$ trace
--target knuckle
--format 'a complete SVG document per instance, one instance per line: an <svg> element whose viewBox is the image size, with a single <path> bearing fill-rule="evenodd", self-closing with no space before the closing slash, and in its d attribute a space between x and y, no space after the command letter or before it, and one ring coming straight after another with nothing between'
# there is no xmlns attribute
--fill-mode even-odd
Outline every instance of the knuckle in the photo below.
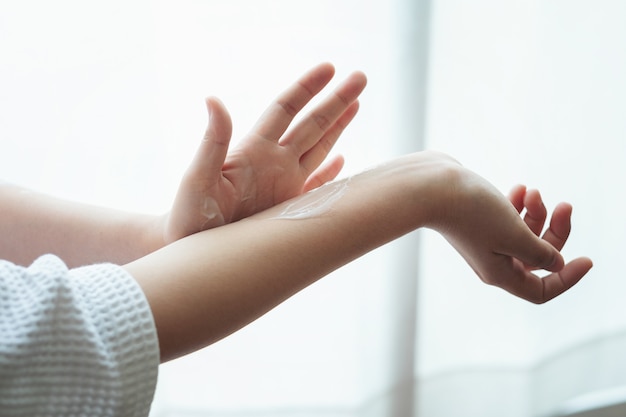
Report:
<svg viewBox="0 0 626 417"><path fill-rule="evenodd" d="M290 102L288 101L283 100L279 100L278 102L277 100L277 105L281 107L285 113L287 113L289 116L294 117L298 112L298 108Z"/></svg>
<svg viewBox="0 0 626 417"><path fill-rule="evenodd" d="M326 116L319 114L316 114L312 115L312 118L321 131L325 131L330 127L331 123L331 121Z"/></svg>

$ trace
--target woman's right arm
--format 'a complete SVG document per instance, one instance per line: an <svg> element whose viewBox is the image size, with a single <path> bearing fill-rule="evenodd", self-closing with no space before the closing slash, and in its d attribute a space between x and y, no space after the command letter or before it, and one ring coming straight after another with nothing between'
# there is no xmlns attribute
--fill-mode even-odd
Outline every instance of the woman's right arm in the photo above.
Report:
<svg viewBox="0 0 626 417"><path fill-rule="evenodd" d="M481 279L533 302L542 303L560 294L576 283L591 268L591 260L580 258L565 265L559 251L567 238L570 211L560 209L554 213L550 227L542 239L520 216L514 205L484 180L446 156L428 151L405 156L356 176L328 185L244 220L187 237L125 266L141 286L151 306L159 337L162 361L169 360L204 347L243 327L294 294L341 266L384 244L420 227L431 227L443 234L464 257ZM547 269L554 273L541 279L531 272L535 269Z"/></svg>

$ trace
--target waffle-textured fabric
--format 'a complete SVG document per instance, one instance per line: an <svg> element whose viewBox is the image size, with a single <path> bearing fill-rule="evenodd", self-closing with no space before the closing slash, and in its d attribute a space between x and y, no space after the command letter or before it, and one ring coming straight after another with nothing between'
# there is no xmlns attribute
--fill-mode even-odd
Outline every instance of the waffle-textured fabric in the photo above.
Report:
<svg viewBox="0 0 626 417"><path fill-rule="evenodd" d="M123 268L110 264L99 264L69 270L60 259L52 255L44 255L27 268L0 260L0 416L5 417L143 417L148 416L155 389L159 360L157 335L149 306L139 286Z"/></svg>

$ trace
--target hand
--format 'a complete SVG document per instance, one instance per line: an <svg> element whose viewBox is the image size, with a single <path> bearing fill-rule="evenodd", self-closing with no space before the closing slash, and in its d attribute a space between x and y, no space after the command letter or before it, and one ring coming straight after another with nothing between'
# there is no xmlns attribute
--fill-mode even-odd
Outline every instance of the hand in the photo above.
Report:
<svg viewBox="0 0 626 417"><path fill-rule="evenodd" d="M446 209L447 219L438 222L436 227L457 250L485 283L497 286L519 297L538 304L544 303L566 291L578 282L592 267L591 259L582 257L565 263L560 253L570 234L572 206L566 203L558 204L554 210L547 230L541 235L547 216L547 211L537 190L527 191L524 186L517 186L511 192L508 200L484 180L468 170L460 169L460 175L455 175L455 181L461 185L456 190L450 206ZM548 270L550 274L544 277L534 274L538 270ZM519 215L525 210L523 218Z"/></svg>
<svg viewBox="0 0 626 417"><path fill-rule="evenodd" d="M321 64L308 72L277 98L261 117L250 133L241 141L238 147L228 153L228 147L232 131L231 121L227 111L220 101L210 97L206 101L209 118L209 124L202 142L181 183L171 211L166 217L164 236L167 243L196 232L241 219L317 187L335 178L343 166L343 158L339 156L321 165L343 131L358 112L358 97L366 85L366 77L360 72L353 73L328 97L322 101L304 118L288 131L290 124L303 107L327 85L335 74L331 64Z"/></svg>

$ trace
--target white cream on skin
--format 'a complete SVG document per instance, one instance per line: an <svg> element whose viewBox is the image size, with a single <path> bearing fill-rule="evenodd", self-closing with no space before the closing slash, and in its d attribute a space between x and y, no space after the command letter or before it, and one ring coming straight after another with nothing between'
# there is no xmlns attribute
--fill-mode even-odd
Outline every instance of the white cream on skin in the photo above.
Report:
<svg viewBox="0 0 626 417"><path fill-rule="evenodd" d="M273 219L305 219L319 216L329 211L332 207L345 193L348 188L349 178L344 180L326 184L299 197L292 203L288 205L283 210L278 216Z"/></svg>
<svg viewBox="0 0 626 417"><path fill-rule="evenodd" d="M210 197L206 197L204 202L202 214L206 219L206 221L203 228L210 224L215 224L215 226L220 226L226 224L224 217L216 200Z"/></svg>
<svg viewBox="0 0 626 417"><path fill-rule="evenodd" d="M362 178L366 178L370 176L377 176L382 168L389 166L388 161L368 168L361 172L345 179L325 184L322 186L298 197L290 204L285 207L280 214L272 219L305 219L319 216L324 214L331 210L333 206L349 189L349 184L352 179Z"/></svg>

